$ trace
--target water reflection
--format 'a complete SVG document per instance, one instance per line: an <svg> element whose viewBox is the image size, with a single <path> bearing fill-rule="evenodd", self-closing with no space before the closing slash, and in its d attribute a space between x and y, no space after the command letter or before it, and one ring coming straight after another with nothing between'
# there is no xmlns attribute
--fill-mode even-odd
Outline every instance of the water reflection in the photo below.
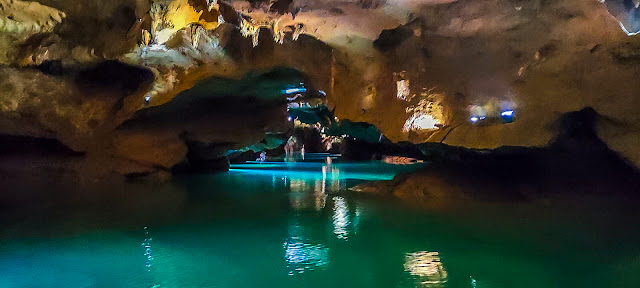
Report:
<svg viewBox="0 0 640 288"><path fill-rule="evenodd" d="M289 181L290 197L291 207L297 210L312 209L319 211L325 208L328 193L335 192L346 191L346 180L343 176L339 167L333 165L331 157L326 157L320 168L320 173L302 174L292 174ZM286 177L283 184L287 186Z"/></svg>
<svg viewBox="0 0 640 288"><path fill-rule="evenodd" d="M324 244L317 244L305 243L305 240L299 237L294 236L287 239L288 240L284 243L285 253L285 257L287 264L288 275L293 275L296 273L303 273L306 271L310 271L325 266L329 263L329 250Z"/></svg>
<svg viewBox="0 0 640 288"><path fill-rule="evenodd" d="M153 260L153 252L151 248L151 241L154 240L150 237L148 227L144 227L145 234L145 238L143 241L142 245L144 249L144 256L146 257L145 266L147 267L147 271L151 272L151 268Z"/></svg>
<svg viewBox="0 0 640 288"><path fill-rule="evenodd" d="M305 229L300 225L296 216L294 216L289 218L288 232L288 236L283 245L286 263L287 263L287 271L289 275L301 274L307 271L312 271L316 269L326 267L329 263L329 249L323 244L315 242L307 235L305 235Z"/></svg>
<svg viewBox="0 0 640 288"><path fill-rule="evenodd" d="M404 267L407 272L416 277L421 287L442 287L447 282L448 276L446 271L443 266L438 252L420 251L419 252L407 253L405 257L405 262Z"/></svg>
<svg viewBox="0 0 640 288"><path fill-rule="evenodd" d="M333 232L338 239L347 240L348 238L349 232L348 228L350 223L349 219L350 217L346 201L342 196L336 196L332 199L334 202L332 219L334 228Z"/></svg>
<svg viewBox="0 0 640 288"><path fill-rule="evenodd" d="M282 241L282 253L286 266L286 273L291 276L310 273L322 273L332 269L373 269L378 265L373 263L363 265L340 263L344 247L357 242L358 231L366 220L367 216L365 208L346 193L348 185L354 185L353 180L391 180L396 172L389 168L388 164L380 163L373 169L354 163L340 163L331 157L316 157L320 155L307 155L311 162L267 162L251 164L236 164L231 167L231 173L250 173L256 176L266 174L273 189L287 191L290 210L288 214L286 236ZM406 263L401 261L396 265L404 265L404 269L410 273L402 281L410 287L435 287L447 281L447 273L441 263L437 252L416 252L397 256L406 257ZM284 159L284 161L294 161L300 159ZM391 248L395 243L387 244Z"/></svg>
<svg viewBox="0 0 640 288"><path fill-rule="evenodd" d="M323 235L309 234L304 231L313 231L315 227L305 227L300 223L317 223L318 218L324 218L326 214L322 213L315 214L301 213L307 210L321 212L326 209L332 209L333 234L339 239L346 240L350 232L349 210L346 199L341 196L335 196L331 198L332 208L327 208L328 193L346 191L346 181L337 165L333 165L331 157L326 157L318 172L311 174L289 174L289 202L294 211L290 213L287 238L284 243L284 251L288 274L293 275L299 274L328 266L330 250L324 243L326 239ZM315 163L317 168L320 163Z"/></svg>

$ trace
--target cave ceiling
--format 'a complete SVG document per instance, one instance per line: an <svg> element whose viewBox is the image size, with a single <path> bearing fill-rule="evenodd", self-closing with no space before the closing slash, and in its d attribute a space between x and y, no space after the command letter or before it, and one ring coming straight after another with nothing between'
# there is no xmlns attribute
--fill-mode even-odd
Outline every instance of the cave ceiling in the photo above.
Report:
<svg viewBox="0 0 640 288"><path fill-rule="evenodd" d="M253 70L265 71L276 66L294 67L307 74L316 88L327 92L326 104L340 118L375 124L390 140L431 141L477 148L493 148L505 145L542 146L552 139L554 122L561 113L592 107L604 118L598 133L608 145L635 163L640 163L640 151L632 145L639 140L640 76L640 2L636 0L386 0L337 1L333 0L218 1L212 0L40 0L34 1L0 0L0 107L0 132L57 138L76 150L87 151L95 148L96 137L108 137L123 122L133 117L138 110L167 103L181 92L212 76L239 79ZM108 89L100 89L105 81L81 83L77 80L101 78L99 73L88 78L80 76L106 60L126 63L124 70L106 71L104 75L135 73L137 67L146 71ZM469 119L495 116L507 110L517 114L515 120L503 125L474 125Z"/></svg>

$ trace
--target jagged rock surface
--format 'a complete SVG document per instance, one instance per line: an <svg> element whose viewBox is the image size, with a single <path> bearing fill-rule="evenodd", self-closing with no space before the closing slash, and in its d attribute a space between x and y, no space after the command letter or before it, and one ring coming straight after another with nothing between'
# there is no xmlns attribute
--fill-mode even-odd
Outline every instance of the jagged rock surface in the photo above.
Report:
<svg viewBox="0 0 640 288"><path fill-rule="evenodd" d="M319 0L265 2L184 0L146 0L86 1L42 0L36 1L2 0L0 8L0 65L0 101L0 133L52 138L98 162L123 161L106 170L147 171L155 166L166 168L188 155L188 145L173 132L170 137L152 141L141 135L129 135L148 139L129 141L113 130L145 106L145 98L151 107L169 103L175 96L211 76L238 78L250 71L267 69L276 66L289 66L304 72L318 88L326 92L328 106L341 119L373 124L393 141L434 142L476 148L494 148L505 145L520 146L544 146L552 140L554 128L561 114L591 106L600 116L596 132L605 145L638 165L640 161L640 129L637 109L640 105L639 56L640 38L633 35L638 8L616 1L529 1L503 0L360 1L356 3ZM106 60L118 60L133 66L144 66L140 85L127 84L133 77L112 82L95 78L78 81L77 76ZM516 121L508 124L490 122L473 126L468 119L477 110L499 112L502 106L516 110ZM228 138L214 140L236 146L257 144L265 133L227 131ZM266 121L283 113L278 109L260 116ZM416 129L423 120L433 120L428 130ZM429 114L434 119L415 117L417 112ZM168 148L151 151L144 147L155 145ZM121 158L123 154L140 155L139 159ZM248 116L238 114L232 121L240 121ZM252 114L252 109L237 112Z"/></svg>

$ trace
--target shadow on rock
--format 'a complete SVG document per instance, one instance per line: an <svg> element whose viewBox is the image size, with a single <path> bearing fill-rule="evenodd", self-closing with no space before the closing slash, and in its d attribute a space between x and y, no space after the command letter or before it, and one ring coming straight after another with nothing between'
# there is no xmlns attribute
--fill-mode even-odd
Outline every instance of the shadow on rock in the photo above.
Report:
<svg viewBox="0 0 640 288"><path fill-rule="evenodd" d="M287 91L308 91L305 75L297 70L289 68L275 68L264 73L250 73L240 80L215 77L208 78L198 83L192 88L176 95L170 102L138 111L133 118L118 126L115 149L117 157L133 160L148 167L160 167L178 172L215 171L223 171L228 169L227 151L242 149L260 142L270 133L286 132L291 125L287 118ZM143 142L149 145L136 145Z"/></svg>
<svg viewBox="0 0 640 288"><path fill-rule="evenodd" d="M378 193L391 193L400 198L420 202L426 205L438 205L454 200L466 199L470 200L519 201L564 195L598 195L636 198L640 187L640 173L636 167L609 148L596 134L595 124L601 118L593 108L586 108L579 111L571 112L562 115L557 122L558 135L544 148L512 147L502 147L492 150L478 150L447 146L442 144L428 143L413 145L405 143L396 144L382 143L365 145L364 149L381 153L405 156L431 161L425 169L406 175L400 175L390 182L374 185L370 184L352 189L358 191L374 191Z"/></svg>

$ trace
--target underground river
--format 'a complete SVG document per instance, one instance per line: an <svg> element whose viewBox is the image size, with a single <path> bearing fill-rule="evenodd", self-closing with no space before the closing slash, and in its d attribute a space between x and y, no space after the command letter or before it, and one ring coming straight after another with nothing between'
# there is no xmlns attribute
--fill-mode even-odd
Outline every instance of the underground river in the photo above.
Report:
<svg viewBox="0 0 640 288"><path fill-rule="evenodd" d="M634 209L614 200L588 199L563 199L543 200L532 203L474 203L456 208L426 211L388 196L362 195L347 189L365 181L392 179L396 174L413 170L424 164L394 165L379 162L343 163L329 155L317 155L306 162L273 162L233 165L228 173L179 177L167 183L87 183L79 185L59 181L44 183L33 182L23 189L7 187L10 192L3 201L23 204L3 207L0 240L0 287L397 287L637 287L640 264L638 216Z"/></svg>

